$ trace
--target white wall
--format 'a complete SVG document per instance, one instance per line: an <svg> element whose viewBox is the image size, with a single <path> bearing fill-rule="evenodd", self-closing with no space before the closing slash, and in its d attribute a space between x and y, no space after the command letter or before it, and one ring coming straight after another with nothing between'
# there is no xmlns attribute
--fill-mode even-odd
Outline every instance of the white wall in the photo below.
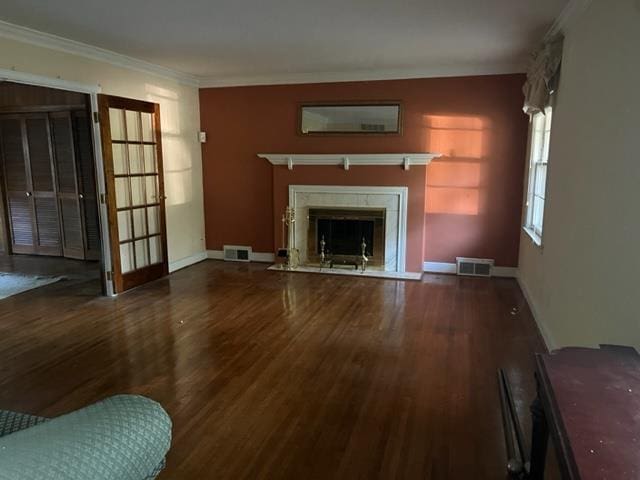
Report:
<svg viewBox="0 0 640 480"><path fill-rule="evenodd" d="M161 114L165 186L167 198L167 225L169 261L174 262L204 252L204 219L201 148L197 136L200 121L198 88L180 83L174 80L121 67L75 55L12 40L0 38L0 68L56 78L93 85L100 84L103 93L144 100L159 103Z"/></svg>
<svg viewBox="0 0 640 480"><path fill-rule="evenodd" d="M640 228L640 0L594 0L587 9L567 30L560 83L552 130L547 199L544 228L543 248L536 247L523 232L520 255L520 279L542 331L551 347L608 343L640 346Z"/></svg>

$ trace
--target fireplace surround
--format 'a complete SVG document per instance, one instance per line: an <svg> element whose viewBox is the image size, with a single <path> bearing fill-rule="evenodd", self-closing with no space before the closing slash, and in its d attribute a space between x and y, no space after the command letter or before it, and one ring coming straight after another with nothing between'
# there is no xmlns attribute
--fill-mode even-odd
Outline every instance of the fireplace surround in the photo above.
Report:
<svg viewBox="0 0 640 480"><path fill-rule="evenodd" d="M378 265L372 269L388 272L405 272L407 207L408 188L404 186L393 187L379 186L289 185L289 206L295 210L296 222L289 232L289 244L300 250L300 265L312 266L317 263L317 252L316 235L310 237L310 223L315 223L314 213L320 210L330 210L334 213L347 212L352 217L364 217L366 212L376 212L369 216L379 217L380 226L378 239L379 250L382 254ZM374 233L373 242L375 250L376 238Z"/></svg>

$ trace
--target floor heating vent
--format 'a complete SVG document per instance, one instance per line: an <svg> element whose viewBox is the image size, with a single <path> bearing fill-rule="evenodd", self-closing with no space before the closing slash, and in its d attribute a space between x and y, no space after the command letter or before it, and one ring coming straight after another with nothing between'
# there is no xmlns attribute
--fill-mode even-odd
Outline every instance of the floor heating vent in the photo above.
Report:
<svg viewBox="0 0 640 480"><path fill-rule="evenodd" d="M490 259L480 259L476 258L456 257L457 265L457 275L490 277L492 273L492 268L494 264L494 260Z"/></svg>
<svg viewBox="0 0 640 480"><path fill-rule="evenodd" d="M223 257L224 261L228 261L249 262L252 250L252 247L247 246L223 245Z"/></svg>

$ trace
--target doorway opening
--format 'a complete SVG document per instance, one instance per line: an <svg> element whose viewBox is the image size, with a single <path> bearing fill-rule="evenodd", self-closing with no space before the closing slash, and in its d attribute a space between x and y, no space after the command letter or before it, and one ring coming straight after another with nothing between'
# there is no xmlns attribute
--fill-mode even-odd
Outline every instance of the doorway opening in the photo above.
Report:
<svg viewBox="0 0 640 480"><path fill-rule="evenodd" d="M82 285L82 293L107 294L106 284L103 280L101 264L103 254L100 220L100 212L92 118L91 98L89 94L53 88L3 81L0 85L0 186L2 200L0 204L0 298L8 296L62 280Z"/></svg>

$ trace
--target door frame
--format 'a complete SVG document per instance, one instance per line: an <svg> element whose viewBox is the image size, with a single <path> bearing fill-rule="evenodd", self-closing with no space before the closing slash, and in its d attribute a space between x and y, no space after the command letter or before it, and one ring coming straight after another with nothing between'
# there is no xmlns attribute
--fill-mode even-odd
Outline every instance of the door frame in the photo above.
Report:
<svg viewBox="0 0 640 480"><path fill-rule="evenodd" d="M90 98L92 137L94 145L94 161L97 199L98 203L100 233L102 254L101 263L101 279L103 286L103 290L107 296L115 296L115 291L112 279L112 260L110 247L106 193L100 124L95 119L98 114L98 94L102 92L101 85L86 84L11 70L0 68L0 80L8 81L21 84L39 86L88 94Z"/></svg>

